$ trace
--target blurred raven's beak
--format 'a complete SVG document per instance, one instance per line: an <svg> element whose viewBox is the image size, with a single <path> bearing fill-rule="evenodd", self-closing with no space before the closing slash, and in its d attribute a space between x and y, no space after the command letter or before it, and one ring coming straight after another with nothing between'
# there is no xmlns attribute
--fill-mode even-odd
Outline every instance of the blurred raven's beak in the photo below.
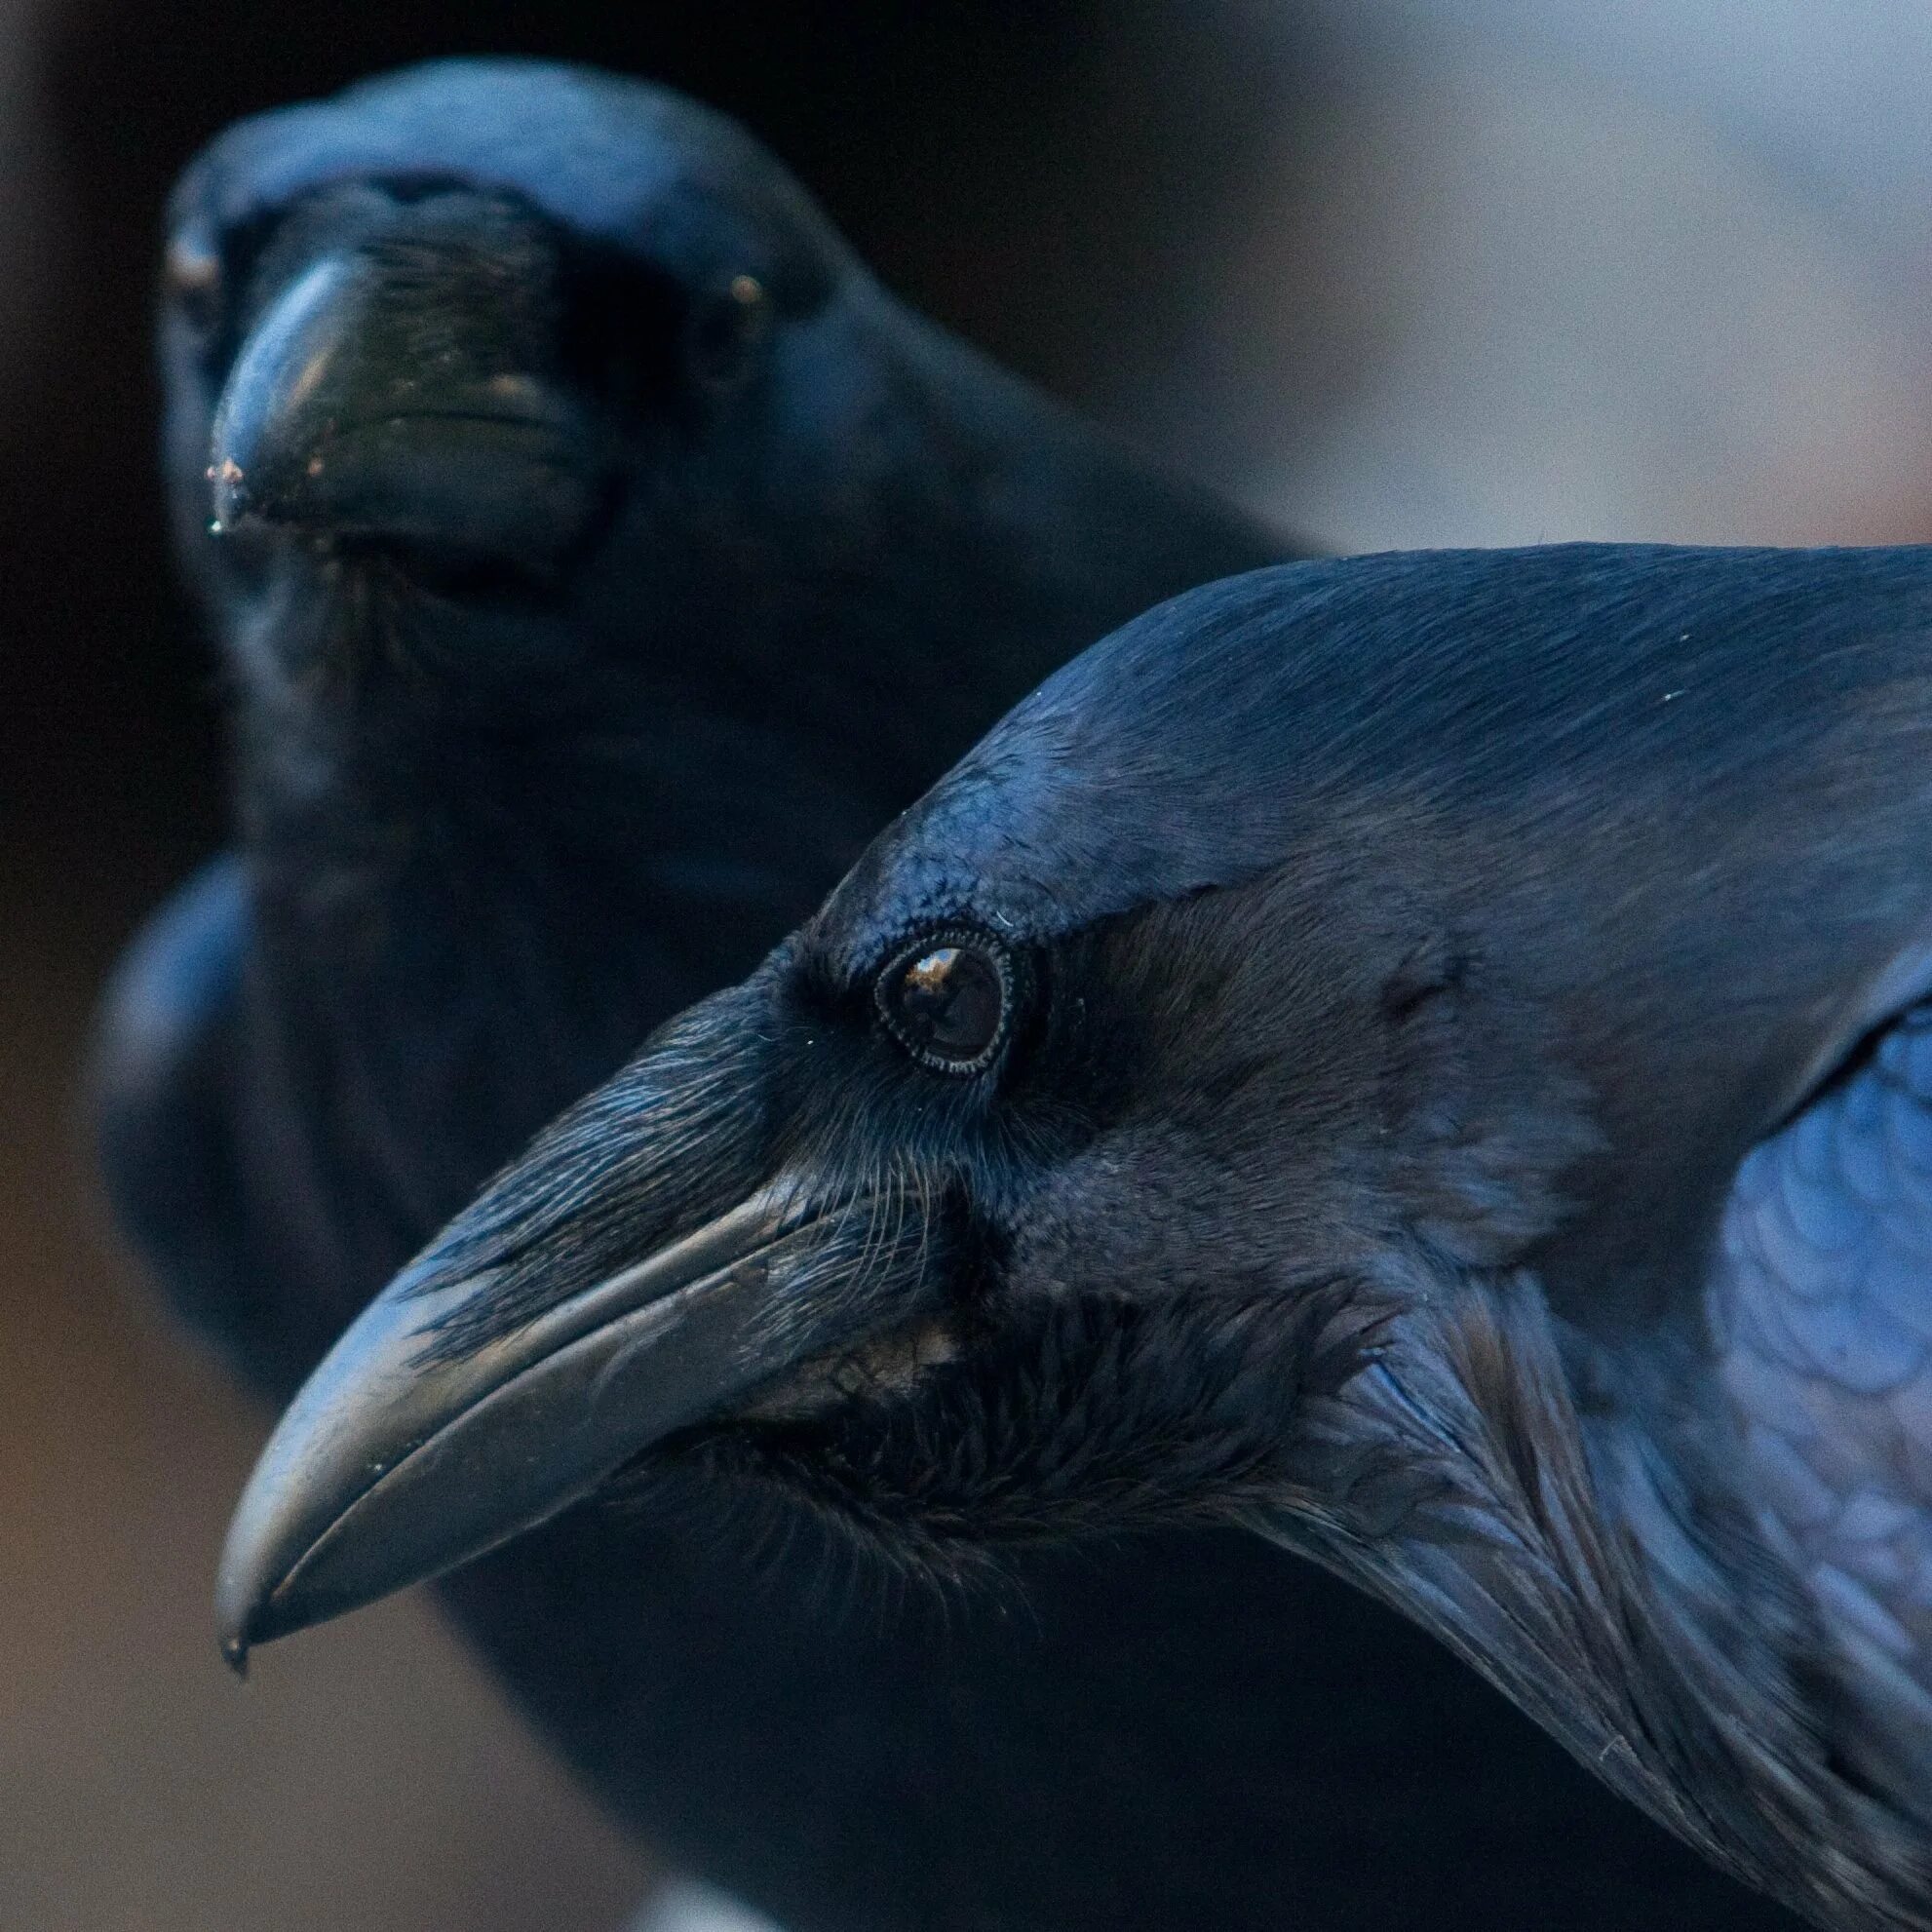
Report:
<svg viewBox="0 0 1932 1932"><path fill-rule="evenodd" d="M209 468L215 529L279 528L390 553L406 566L413 559L496 560L539 577L569 553L600 506L605 457L587 413L556 374L555 323L544 306L491 265L488 251L446 244L436 248L362 247L325 255L300 272L256 320L235 359L215 414Z"/></svg>
<svg viewBox="0 0 1932 1932"><path fill-rule="evenodd" d="M915 1202L861 1196L794 1168L744 1186L760 1158L746 1139L760 1110L751 1066L707 1065L692 1039L754 1025L749 986L696 1008L618 1082L560 1123L358 1318L294 1401L254 1470L228 1534L216 1593L224 1649L239 1666L251 1644L281 1637L453 1567L560 1511L671 1431L741 1409L804 1366L919 1318L934 1305L940 1242Z"/></svg>

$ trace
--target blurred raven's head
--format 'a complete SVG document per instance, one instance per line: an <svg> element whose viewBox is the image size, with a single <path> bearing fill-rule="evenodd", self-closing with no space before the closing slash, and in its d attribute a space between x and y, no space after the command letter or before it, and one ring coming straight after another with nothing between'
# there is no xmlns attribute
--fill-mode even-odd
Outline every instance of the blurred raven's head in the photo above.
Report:
<svg viewBox="0 0 1932 1932"><path fill-rule="evenodd" d="M1231 509L1155 473L883 290L780 164L731 122L654 85L540 62L461 59L413 69L231 128L188 170L173 200L164 333L172 490L179 545L244 697L284 743L292 713L393 724L434 754L396 761L389 731L375 758L450 790L449 725L483 726L471 791L498 789L512 734L557 723L618 768L641 747L677 780L666 791L797 815L801 789L843 788L857 823L839 828L838 860L1070 651L1176 590L1280 557L1283 545ZM702 715L730 728L680 752L665 720ZM707 774L714 764L764 774L746 783Z"/></svg>
<svg viewBox="0 0 1932 1932"><path fill-rule="evenodd" d="M458 60L413 69L231 128L195 162L174 192L166 258L164 334L169 461L178 540L246 678L344 684L401 670L412 687L482 702L511 691L523 712L594 670L644 664L670 683L695 651L713 683L729 690L735 638L874 574L889 603L892 503L931 412L913 367L931 351L779 164L731 122L661 88L531 61Z"/></svg>

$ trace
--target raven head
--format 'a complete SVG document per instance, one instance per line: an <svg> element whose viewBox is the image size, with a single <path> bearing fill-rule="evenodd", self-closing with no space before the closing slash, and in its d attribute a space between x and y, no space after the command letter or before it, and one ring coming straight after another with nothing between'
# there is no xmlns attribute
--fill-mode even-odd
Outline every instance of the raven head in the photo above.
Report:
<svg viewBox="0 0 1932 1932"><path fill-rule="evenodd" d="M178 540L247 687L307 692L377 679L440 706L528 713L559 692L585 694L639 671L675 687L680 655L698 654L711 686L730 689L733 638L852 582L880 539L864 519L924 425L892 417L923 346L796 182L737 126L665 89L539 62L458 59L406 71L233 127L197 159L174 192L165 265L164 361L169 399L169 465Z"/></svg>
<svg viewBox="0 0 1932 1932"><path fill-rule="evenodd" d="M280 728L334 700L367 699L354 717L423 725L440 752L453 724L578 727L594 746L662 740L667 715L729 719L767 748L814 743L877 802L908 798L1066 651L1180 587L1281 556L1281 540L1200 493L1157 476L886 292L779 162L732 122L660 87L543 62L461 59L407 70L229 129L190 167L173 198L163 335L174 520L190 577L212 612L244 700ZM485 793L502 779L501 732L471 764ZM440 797L459 772L441 754L421 762Z"/></svg>
<svg viewBox="0 0 1932 1932"><path fill-rule="evenodd" d="M770 1476L927 1556L1178 1515L1397 1507L1333 1434L1333 1396L1392 1400L1384 1350L1426 1317L1481 1316L1523 1280L1582 1350L1684 1328L1736 1166L1895 1001L1917 899L1872 885L1916 866L1923 596L1917 553L1758 554L1579 547L1301 564L1229 580L1152 610L1050 678L870 848L821 909L747 981L674 1021L627 1070L553 1127L370 1307L285 1421L239 1517L226 1584L238 1639L290 1627L458 1560L585 1493L638 1454L691 1454ZM1410 1354L1410 1392L1435 1416L1436 1479L1475 1452L1427 1359ZM1766 670L1773 624L1804 638Z"/></svg>
<svg viewBox="0 0 1932 1932"><path fill-rule="evenodd" d="M1240 578L1148 615L1052 678L876 843L820 911L748 981L674 1021L625 1072L549 1131L361 1319L283 1425L239 1517L223 1587L233 1642L274 1636L456 1562L589 1491L633 1458L677 1454L803 1493L891 1551L938 1567L971 1565L1004 1540L1242 1514L1307 1482L1323 1403L1372 1360L1402 1288L1439 1266L1506 1266L1559 1220L1563 1174L1594 1143L1574 1074L1540 1060L1548 1041L1511 1004L1508 975L1468 946L1431 813L1348 807L1370 772L1335 745L1318 759L1296 692L1345 694L1354 654L1283 648L1283 602L1318 621L1347 565Z"/></svg>

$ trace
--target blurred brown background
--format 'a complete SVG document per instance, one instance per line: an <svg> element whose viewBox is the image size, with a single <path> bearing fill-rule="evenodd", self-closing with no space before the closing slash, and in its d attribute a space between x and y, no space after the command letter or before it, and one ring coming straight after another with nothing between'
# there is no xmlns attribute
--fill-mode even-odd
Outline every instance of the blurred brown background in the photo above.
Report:
<svg viewBox="0 0 1932 1932"><path fill-rule="evenodd" d="M648 1874L515 1727L419 1602L395 1604L269 1655L245 1692L215 1663L207 1592L225 1513L263 1426L151 1313L98 1219L75 1111L75 1079L94 987L134 919L218 836L223 792L211 668L168 584L154 474L148 308L159 203L176 167L228 118L427 54L497 50L567 55L670 79L743 116L795 167L894 286L1029 373L1311 536L1343 547L1598 535L1789 541L1932 537L1932 27L1916 5L1818 0L924 0L918 5L707 1L632 12L569 0L543 15L495 0L244 8L237 0L0 0L0 1932L528 1932L619 1926Z"/></svg>

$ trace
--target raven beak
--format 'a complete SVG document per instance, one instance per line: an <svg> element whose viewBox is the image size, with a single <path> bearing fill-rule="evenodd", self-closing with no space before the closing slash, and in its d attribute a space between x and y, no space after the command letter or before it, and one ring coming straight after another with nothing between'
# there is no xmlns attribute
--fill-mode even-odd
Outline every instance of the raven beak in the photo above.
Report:
<svg viewBox="0 0 1932 1932"><path fill-rule="evenodd" d="M367 251L344 251L316 261L274 299L239 349L215 414L208 472L215 532L273 525L338 542L388 550L406 565L413 557L499 561L541 577L566 556L599 511L604 467L586 411L539 372L551 356L540 319L471 261L399 262Z"/></svg>
<svg viewBox="0 0 1932 1932"><path fill-rule="evenodd" d="M923 1204L903 1193L858 1197L784 1170L716 1212L715 1175L744 1171L742 1088L719 1097L692 1063L638 1102L655 1061L676 1058L673 1047L635 1062L621 1108L598 1096L560 1123L367 1307L312 1376L279 1424L239 1503L221 1561L216 1598L224 1651L239 1668L249 1649L450 1569L561 1511L673 1431L741 1412L824 1365L840 1365L878 1336L925 1322L938 1305L945 1241ZM584 1109L603 1104L596 1134L583 1132Z"/></svg>

